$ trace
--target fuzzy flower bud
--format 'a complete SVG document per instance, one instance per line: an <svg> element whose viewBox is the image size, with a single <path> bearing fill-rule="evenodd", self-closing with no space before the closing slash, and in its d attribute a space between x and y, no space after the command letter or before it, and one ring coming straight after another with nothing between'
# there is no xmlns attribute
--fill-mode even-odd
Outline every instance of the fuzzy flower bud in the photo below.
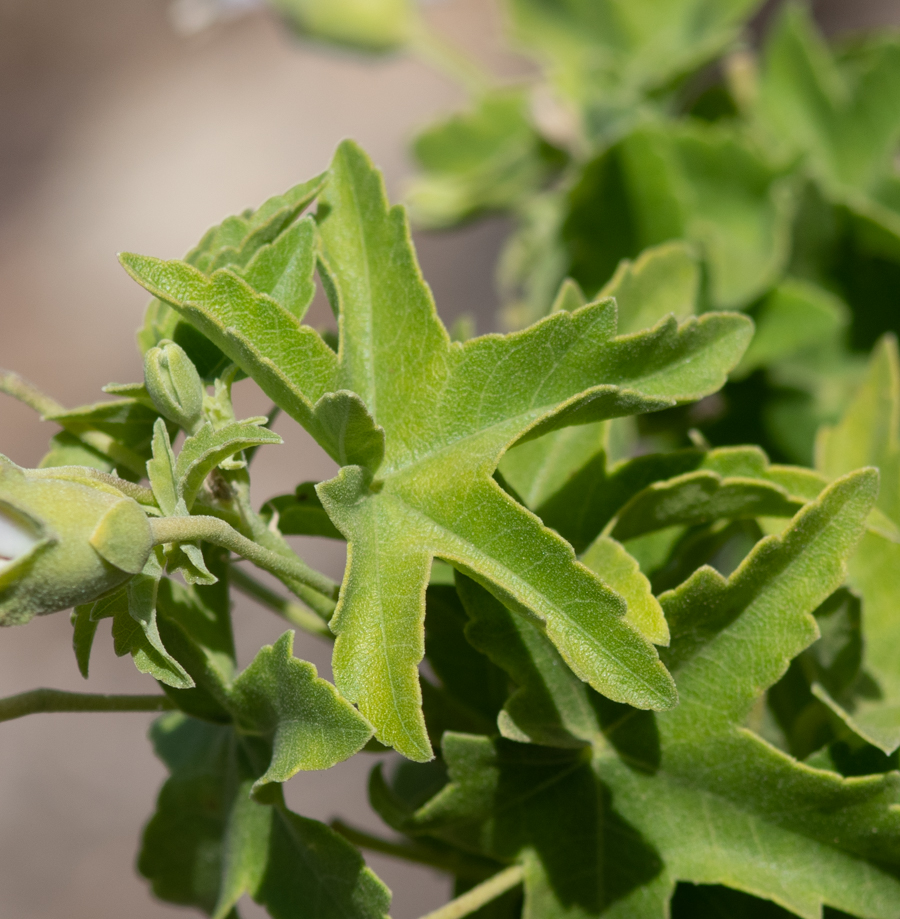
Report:
<svg viewBox="0 0 900 919"><path fill-rule="evenodd" d="M145 386L157 410L165 417L191 432L197 428L203 419L203 403L204 387L195 366L183 349L172 341L164 340L157 346L149 349L145 354L144 363Z"/></svg>
<svg viewBox="0 0 900 919"><path fill-rule="evenodd" d="M149 522L141 506L111 485L91 479L78 467L34 470L22 469L0 454L0 625L24 624L34 616L53 612L91 601L112 590L143 569L153 546Z"/></svg>

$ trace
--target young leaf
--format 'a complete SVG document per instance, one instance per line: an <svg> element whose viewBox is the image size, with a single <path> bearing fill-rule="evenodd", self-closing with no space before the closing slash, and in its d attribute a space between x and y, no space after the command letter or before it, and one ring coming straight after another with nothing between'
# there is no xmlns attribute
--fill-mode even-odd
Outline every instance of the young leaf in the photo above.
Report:
<svg viewBox="0 0 900 919"><path fill-rule="evenodd" d="M314 405L324 393L336 390L337 357L317 332L301 323L295 314L265 294L259 293L230 268L219 268L208 277L187 263L126 254L119 258L127 271L150 292L173 307L219 349L253 378L278 405L319 439L327 438L315 416Z"/></svg>
<svg viewBox="0 0 900 919"><path fill-rule="evenodd" d="M283 248L277 245L278 237L287 230L320 190L326 177L322 175L291 189L283 195L268 199L259 209L229 218L208 230L199 244L185 257L185 261L207 275L219 268L230 267L239 274L263 248L272 246L268 254L261 254L253 271L257 280L284 297L286 306L300 316L312 299L312 290L309 284L312 268L309 257L302 254L302 248L291 253L287 261L283 256ZM222 353L159 298L155 298L148 307L143 328L138 333L138 344L142 353L165 339L173 340L185 349L203 378L211 380L226 365ZM308 228L299 234L304 237L310 232Z"/></svg>
<svg viewBox="0 0 900 919"><path fill-rule="evenodd" d="M115 651L118 656L130 653L138 670L143 673L149 673L162 683L177 689L188 689L196 684L181 664L172 657L164 646L158 630L156 610L157 592L163 572L155 554L151 555L144 572L132 578L127 585L124 598L126 602L114 611L112 629Z"/></svg>
<svg viewBox="0 0 900 919"><path fill-rule="evenodd" d="M327 769L357 753L372 736L372 729L353 707L339 696L332 685L317 676L314 665L294 657L292 651L294 632L288 631L273 645L264 646L251 663L234 682L228 702L235 715L238 731L271 739L273 750L271 762L254 787L273 782L284 782L301 770Z"/></svg>
<svg viewBox="0 0 900 919"><path fill-rule="evenodd" d="M89 673L89 662L94 639L99 622L91 614L95 604L85 604L75 608L72 613L73 635L73 647L80 674L87 680Z"/></svg>
<svg viewBox="0 0 900 919"><path fill-rule="evenodd" d="M211 471L227 458L245 449L261 445L283 443L280 436L254 422L232 422L216 430L208 421L193 435L186 439L178 455L174 470L179 496L190 511L205 480Z"/></svg>
<svg viewBox="0 0 900 919"><path fill-rule="evenodd" d="M888 531L877 533L870 527L857 553L850 561L850 583L863 597L864 657L862 667L876 681L880 691L875 698L860 696L847 707L838 704L825 687L819 687L820 696L861 736L888 754L900 747L900 672L896 651L900 638L900 545ZM883 338L873 353L866 378L838 425L821 429L817 442L817 466L828 478L840 475L850 466L872 463L880 468L882 478L877 506L889 523L900 524L900 362L896 340L890 336Z"/></svg>
<svg viewBox="0 0 900 919"><path fill-rule="evenodd" d="M771 900L804 917L819 919L822 903L859 915L891 919L900 890L895 874L900 861L899 781L895 773L852 780L804 765L773 748L742 726L759 693L783 674L789 661L818 636L811 612L844 578L844 561L858 542L878 484L874 472L864 471L840 479L797 516L783 536L764 539L729 580L702 568L685 585L661 598L674 636L666 657L678 680L681 702L675 710L653 715L594 698L583 710L583 736L593 739L593 756L453 734L445 735L444 750L452 782L404 822L406 832L425 832L483 854L521 860L525 866L526 913L662 918L678 880L732 887ZM548 694L558 713L572 721L571 692L580 687L536 628L524 623L544 653L530 657L532 673L517 671L528 692ZM515 653L507 631L481 632L493 658L501 662Z"/></svg>

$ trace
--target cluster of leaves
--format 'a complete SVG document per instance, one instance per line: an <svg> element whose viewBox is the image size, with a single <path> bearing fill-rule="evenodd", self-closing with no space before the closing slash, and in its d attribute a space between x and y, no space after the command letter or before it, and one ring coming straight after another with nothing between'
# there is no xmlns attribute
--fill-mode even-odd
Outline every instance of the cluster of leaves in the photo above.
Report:
<svg viewBox="0 0 900 919"><path fill-rule="evenodd" d="M469 109L423 131L412 149L423 171L409 193L413 214L424 226L447 227L489 212L509 213L516 223L501 260L499 276L509 325L517 328L549 312L561 279L569 275L593 298L624 264L648 249L678 238L689 244L703 271L694 308L746 310L758 324L757 338L719 401L672 423L662 436L671 439L695 425L715 444L758 442L779 459L811 464L817 426L837 420L859 379L864 352L885 332L899 332L895 294L900 281L900 184L895 159L900 130L900 38L888 33L827 46L805 7L789 2L777 13L758 52L747 24L760 6L757 0L656 2L505 0L512 42L544 68L545 84L484 90L474 95Z"/></svg>
<svg viewBox="0 0 900 919"><path fill-rule="evenodd" d="M68 411L43 399L44 416L62 426L41 468L68 470L139 502L155 541L144 569L73 612L75 655L86 678L99 620L111 618L115 649L160 683L169 709L152 727L152 742L170 772L144 834L138 867L160 898L230 919L247 893L277 919L385 919L391 897L356 848L368 845L448 872L460 897L445 916L489 919L743 915L895 919L900 898L900 667L900 358L895 337L883 334L868 361L850 348L869 344L890 325L884 311L843 287L890 276L900 233L890 194L898 114L867 88L900 78L897 43L867 41L832 56L797 7L775 26L758 72L748 51L732 52L752 3L509 1L516 35L546 62L554 88L579 117L568 146L541 133L522 90L485 91L471 112L423 134L415 149L427 169L411 197L419 218L441 226L501 207L521 221L505 262L523 299L509 312L525 330L453 341L419 271L403 207L389 207L381 176L355 144L343 143L326 173L211 229L182 261L123 254L124 269L153 296L139 335L145 381L105 388L117 399ZM263 418L235 419L230 387L248 377L341 467L335 477L253 505L249 465L257 447L280 442ZM387 840L290 812L280 786L301 771L326 769L361 751L388 751L370 775L370 802L396 836ZM408 3L283 3L304 30L378 49L407 43L421 28ZM291 631L238 672L232 632L230 588L242 589L308 631L333 642L334 686L294 655ZM285 537L299 534L346 540L348 561L340 589L298 560ZM289 601L233 565L232 550L269 569L296 598ZM320 285L337 322L336 336L303 322ZM704 414L689 408L719 392L721 418L685 436ZM749 447L729 443L728 422L754 437L753 411L768 425ZM806 466L771 463L765 444L784 454L810 458Z"/></svg>

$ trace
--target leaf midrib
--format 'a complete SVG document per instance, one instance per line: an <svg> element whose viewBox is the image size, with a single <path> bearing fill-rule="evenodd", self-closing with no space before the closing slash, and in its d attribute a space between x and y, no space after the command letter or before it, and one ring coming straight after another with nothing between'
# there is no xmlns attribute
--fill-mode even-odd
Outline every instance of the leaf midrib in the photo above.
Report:
<svg viewBox="0 0 900 919"><path fill-rule="evenodd" d="M519 592L535 594L545 601L546 606L556 611L560 618L588 640L591 647L595 647L602 656L614 662L617 667L631 675L637 683L646 688L649 694L656 699L659 695L658 691L642 677L633 672L631 668L620 661L609 652L604 644L600 643L578 623L565 613L541 591L534 587L503 564L502 569L507 575L506 584L524 585L528 590ZM423 509L411 505L400 495L391 492L391 497L401 503L414 517L423 518L433 527L466 545L476 547L470 542L433 518ZM452 565L453 561L437 550L428 548L433 557L438 557ZM573 553L572 564L582 568L592 578L598 577L575 558ZM537 516L526 508L518 505L522 512L531 516ZM640 636L636 629L626 625L638 636ZM488 554L479 549L478 553L482 555ZM542 622L538 627L542 629L546 623ZM494 487L502 492L499 486L494 483ZM498 561L492 556L488 555L493 561ZM536 517L542 528L543 523Z"/></svg>

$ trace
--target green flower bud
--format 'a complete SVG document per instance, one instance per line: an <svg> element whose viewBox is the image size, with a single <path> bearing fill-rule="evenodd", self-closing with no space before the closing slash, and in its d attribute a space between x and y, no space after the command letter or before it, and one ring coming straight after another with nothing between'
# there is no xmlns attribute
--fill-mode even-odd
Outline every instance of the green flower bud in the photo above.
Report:
<svg viewBox="0 0 900 919"><path fill-rule="evenodd" d="M24 624L34 616L54 612L97 599L142 570L153 546L150 525L142 506L110 485L91 479L77 467L34 470L22 469L0 454L0 625Z"/></svg>
<svg viewBox="0 0 900 919"><path fill-rule="evenodd" d="M178 424L189 432L193 432L203 420L203 405L204 387L195 366L183 349L172 341L164 340L157 346L149 349L145 354L144 363L145 386L156 408L164 417Z"/></svg>

